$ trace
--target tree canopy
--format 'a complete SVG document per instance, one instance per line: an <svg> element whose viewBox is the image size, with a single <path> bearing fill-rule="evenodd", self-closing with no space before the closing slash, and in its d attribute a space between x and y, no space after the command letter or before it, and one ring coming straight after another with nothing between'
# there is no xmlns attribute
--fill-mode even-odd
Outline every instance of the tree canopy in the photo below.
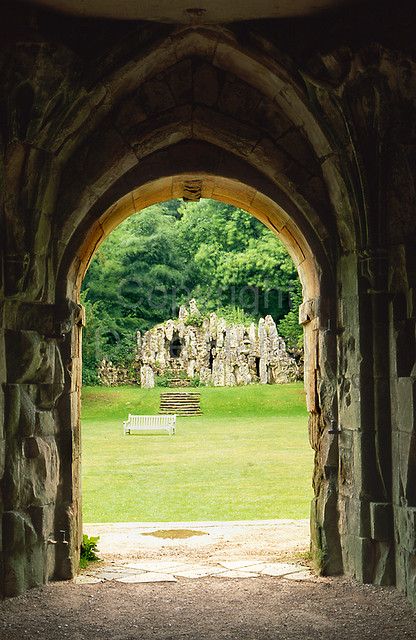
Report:
<svg viewBox="0 0 416 640"><path fill-rule="evenodd" d="M279 323L282 335L293 345L299 341L301 331L297 323L297 309L301 296L300 285L295 267L284 246L263 224L245 211L217 201L203 199L198 202L185 202L174 200L152 206L129 218L117 227L101 246L92 261L83 283L82 299L87 311L87 325L84 337L84 377L86 382L95 382L97 363L104 355L116 363L127 364L134 352L134 335L137 330L145 331L160 322L177 315L179 306L194 298L203 314L216 311L231 319L248 322L269 314Z"/></svg>

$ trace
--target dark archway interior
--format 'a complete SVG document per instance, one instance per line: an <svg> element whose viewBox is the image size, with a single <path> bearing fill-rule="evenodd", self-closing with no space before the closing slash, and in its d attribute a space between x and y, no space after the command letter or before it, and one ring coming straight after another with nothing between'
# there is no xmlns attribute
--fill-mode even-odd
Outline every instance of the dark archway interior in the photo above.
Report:
<svg viewBox="0 0 416 640"><path fill-rule="evenodd" d="M315 451L311 529L313 551L325 574L345 573L365 582L396 585L416 603L416 459L415 218L416 192L414 180L416 80L413 15L408 3L377 2L382 19L374 20L374 3L356 3L313 16L234 22L230 15L225 25L194 16L185 23L73 17L30 4L3 3L0 11L4 45L1 57L1 167L0 372L0 459L2 528L0 590L6 597L54 579L67 579L76 573L80 538L79 440L80 336L84 318L78 295L83 275L97 246L122 219L148 205L175 197L209 197L240 206L262 220L288 246L302 279L304 297L299 319L305 330L305 376L311 444ZM51 533L64 531L69 544L48 544Z"/></svg>
<svg viewBox="0 0 416 640"><path fill-rule="evenodd" d="M175 332L171 341L170 346L170 353L173 358L179 358L181 354L183 346L180 338L178 333L176 332Z"/></svg>

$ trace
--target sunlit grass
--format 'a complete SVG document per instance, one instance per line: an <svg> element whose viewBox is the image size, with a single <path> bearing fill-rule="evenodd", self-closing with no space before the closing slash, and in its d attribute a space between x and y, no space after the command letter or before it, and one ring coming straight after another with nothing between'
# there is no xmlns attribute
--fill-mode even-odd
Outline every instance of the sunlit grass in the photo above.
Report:
<svg viewBox="0 0 416 640"><path fill-rule="evenodd" d="M302 383L284 385L256 385L234 388L200 388L203 416L177 418L177 435L123 435L122 422L129 413L139 414L158 413L160 389L145 390L137 387L103 388L83 388L82 446L83 462L83 513L85 522L234 520L288 518L306 518L309 514L313 453L308 444L305 402Z"/></svg>

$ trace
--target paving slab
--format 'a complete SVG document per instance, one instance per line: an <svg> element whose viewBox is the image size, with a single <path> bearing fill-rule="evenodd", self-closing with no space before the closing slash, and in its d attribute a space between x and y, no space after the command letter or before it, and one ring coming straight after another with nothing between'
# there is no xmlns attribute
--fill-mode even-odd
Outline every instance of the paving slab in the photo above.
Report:
<svg viewBox="0 0 416 640"><path fill-rule="evenodd" d="M249 572L241 570L227 570L227 571L216 573L214 577L225 578L241 579L246 578L252 578L257 577L260 575L258 574L253 572Z"/></svg>
<svg viewBox="0 0 416 640"><path fill-rule="evenodd" d="M304 571L304 567L302 565L298 565L286 563L270 563L265 565L258 571L263 575L273 576L277 577L284 576L297 573Z"/></svg>
<svg viewBox="0 0 416 640"><path fill-rule="evenodd" d="M302 572L298 572L282 576L285 580L302 581L312 581L315 579L309 571L300 571Z"/></svg>
<svg viewBox="0 0 416 640"><path fill-rule="evenodd" d="M173 575L169 574L164 574L148 572L136 574L129 574L115 580L117 582L131 584L144 583L173 582L177 582L177 579Z"/></svg>
<svg viewBox="0 0 416 640"><path fill-rule="evenodd" d="M129 569L136 570L158 572L162 572L170 573L183 568L187 568L188 564L183 561L164 561L152 560L154 561L134 562L127 563L124 565L120 565Z"/></svg>
<svg viewBox="0 0 416 640"><path fill-rule="evenodd" d="M257 560L247 560L241 559L243 560L229 561L223 561L218 564L230 570L239 569L251 570L250 567L255 567L265 563Z"/></svg>
<svg viewBox="0 0 416 640"><path fill-rule="evenodd" d="M174 572L174 575L178 577L195 578L201 577L212 576L224 572L224 567L218 566L205 566L193 565L189 565L186 569Z"/></svg>

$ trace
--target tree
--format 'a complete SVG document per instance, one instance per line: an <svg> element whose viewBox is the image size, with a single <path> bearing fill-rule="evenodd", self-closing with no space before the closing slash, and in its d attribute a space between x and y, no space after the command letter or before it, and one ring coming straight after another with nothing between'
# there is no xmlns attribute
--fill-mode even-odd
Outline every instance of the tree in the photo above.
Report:
<svg viewBox="0 0 416 640"><path fill-rule="evenodd" d="M114 362L126 365L133 350L134 331L144 331L158 323L177 315L178 306L194 298L203 313L221 309L226 316L252 320L270 313L278 322L283 336L295 343L302 331L295 320L297 312L291 305L297 305L301 295L296 270L284 246L262 223L246 212L224 203L204 199L198 202L185 203L175 200L152 206L126 220L109 236L97 252L85 277L83 288L83 300L87 308L87 326L84 342L84 369L91 380L95 377L87 372L95 368L100 354L104 354Z"/></svg>

